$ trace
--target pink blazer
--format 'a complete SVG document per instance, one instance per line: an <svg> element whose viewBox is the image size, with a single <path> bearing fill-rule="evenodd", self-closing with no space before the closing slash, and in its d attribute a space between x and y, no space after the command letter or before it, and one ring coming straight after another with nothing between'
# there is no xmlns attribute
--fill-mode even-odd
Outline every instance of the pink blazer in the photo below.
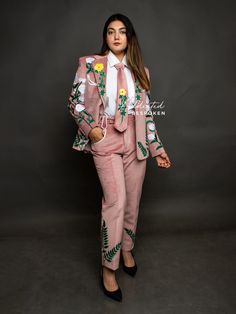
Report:
<svg viewBox="0 0 236 314"><path fill-rule="evenodd" d="M73 143L72 148L78 151L82 151L86 153L91 153L90 140L88 136L90 130L96 126L98 126L99 116L104 111L105 105L104 97L106 93L107 56L92 55L88 56L79 57L79 63L67 105L70 113L75 120L78 126L77 133ZM142 90L138 82L134 80L134 76L132 72L132 76L135 83L135 120L136 142L137 159L141 160L145 159L150 155L154 157L164 152L165 150L157 132L155 124L151 113L146 111L146 95L150 95L144 90ZM84 100L81 100L81 92L79 88L83 80L85 83ZM75 108L78 103L82 105L86 108L81 111L77 111ZM150 77L148 68L144 67L149 79Z"/></svg>

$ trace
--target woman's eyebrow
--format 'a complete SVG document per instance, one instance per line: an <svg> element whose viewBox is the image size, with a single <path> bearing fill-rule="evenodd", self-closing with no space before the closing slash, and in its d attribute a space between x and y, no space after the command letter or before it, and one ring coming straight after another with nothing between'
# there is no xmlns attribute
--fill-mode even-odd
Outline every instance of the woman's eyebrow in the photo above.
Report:
<svg viewBox="0 0 236 314"><path fill-rule="evenodd" d="M109 26L108 31L109 29L116 30L114 28L110 27ZM120 27L122 28L118 28L121 29L126 29L126 27Z"/></svg>

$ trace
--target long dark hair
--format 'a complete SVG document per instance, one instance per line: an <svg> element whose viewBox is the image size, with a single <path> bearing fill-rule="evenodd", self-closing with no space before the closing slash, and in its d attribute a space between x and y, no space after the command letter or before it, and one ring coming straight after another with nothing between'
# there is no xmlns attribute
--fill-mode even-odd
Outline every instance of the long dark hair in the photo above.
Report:
<svg viewBox="0 0 236 314"><path fill-rule="evenodd" d="M105 23L103 30L103 41L102 46L100 52L95 54L103 56L107 54L110 49L106 42L107 30L108 27L111 22L117 20L122 21L126 28L127 46L125 51L127 55L127 62L133 73L136 81L138 80L142 88L146 90L146 91L150 90L150 82L146 73L142 56L141 50L136 33L130 20L127 16L117 13L110 16Z"/></svg>

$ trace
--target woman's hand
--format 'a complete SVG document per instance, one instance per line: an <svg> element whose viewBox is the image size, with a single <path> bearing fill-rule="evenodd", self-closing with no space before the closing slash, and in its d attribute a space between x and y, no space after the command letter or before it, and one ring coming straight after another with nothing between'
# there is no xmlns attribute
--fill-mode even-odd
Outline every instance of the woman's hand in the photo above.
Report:
<svg viewBox="0 0 236 314"><path fill-rule="evenodd" d="M169 168L171 165L171 163L168 156L166 152L163 152L163 153L155 157L155 158L157 162L158 167L167 168Z"/></svg>
<svg viewBox="0 0 236 314"><path fill-rule="evenodd" d="M98 141L102 139L104 135L103 133L103 129L99 127L94 127L89 133L88 135L92 143L98 142Z"/></svg>

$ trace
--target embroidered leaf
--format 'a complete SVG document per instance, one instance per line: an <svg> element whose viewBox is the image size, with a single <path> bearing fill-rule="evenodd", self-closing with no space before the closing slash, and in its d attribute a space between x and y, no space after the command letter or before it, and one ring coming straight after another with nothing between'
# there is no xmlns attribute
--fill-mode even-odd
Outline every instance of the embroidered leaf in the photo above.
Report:
<svg viewBox="0 0 236 314"><path fill-rule="evenodd" d="M99 81L98 85L100 94L103 96L104 96L105 92L105 84L104 77L105 79L105 74L104 70L99 71L95 70L95 72L99 74Z"/></svg>
<svg viewBox="0 0 236 314"><path fill-rule="evenodd" d="M88 113L85 109L80 112L81 118L91 126L90 124L93 122L94 122L94 120L91 115L92 114Z"/></svg>
<svg viewBox="0 0 236 314"><path fill-rule="evenodd" d="M163 147L162 143L161 145L156 148L156 150L157 150Z"/></svg>
<svg viewBox="0 0 236 314"><path fill-rule="evenodd" d="M147 150L146 149L140 141L138 141L138 146L141 151L144 157L145 156L147 155Z"/></svg>
<svg viewBox="0 0 236 314"><path fill-rule="evenodd" d="M73 146L78 147L82 145L87 144L88 141L86 137L84 137L86 136L82 134L78 135L80 134L76 134L75 141L74 139Z"/></svg>
<svg viewBox="0 0 236 314"><path fill-rule="evenodd" d="M148 132L146 127L145 134L146 146L147 148L149 144L148 137Z"/></svg>
<svg viewBox="0 0 236 314"><path fill-rule="evenodd" d="M139 95L141 92L140 85L139 87L139 82L137 79L135 83L136 83L135 89L136 99L136 100L140 100L141 98L141 96Z"/></svg>
<svg viewBox="0 0 236 314"><path fill-rule="evenodd" d="M130 229L126 228L124 228L127 233L131 238L134 244L135 240L135 236L136 237L134 232Z"/></svg>
<svg viewBox="0 0 236 314"><path fill-rule="evenodd" d="M86 63L87 72L86 73L94 72L93 68L91 63Z"/></svg>
<svg viewBox="0 0 236 314"><path fill-rule="evenodd" d="M81 94L80 90L79 92L79 86L83 83L81 82L77 82L79 83L74 83L72 86L71 94L70 94L67 106L69 110L73 117L76 117L75 113L74 115L74 110L77 104L80 104L81 102L79 98Z"/></svg>
<svg viewBox="0 0 236 314"><path fill-rule="evenodd" d="M108 239L108 232L106 224L104 220L103 221L103 222L101 230L102 244L103 252L105 252L105 248L106 250L109 246Z"/></svg>
<svg viewBox="0 0 236 314"><path fill-rule="evenodd" d="M111 262L114 257L121 247L121 243L120 241L117 245L110 250L104 253L104 258L109 262Z"/></svg>
<svg viewBox="0 0 236 314"><path fill-rule="evenodd" d="M120 111L121 115L121 123L122 123L124 118L126 114L126 102L127 96L123 95L120 95L119 98L121 99L121 103L118 106L118 110Z"/></svg>

